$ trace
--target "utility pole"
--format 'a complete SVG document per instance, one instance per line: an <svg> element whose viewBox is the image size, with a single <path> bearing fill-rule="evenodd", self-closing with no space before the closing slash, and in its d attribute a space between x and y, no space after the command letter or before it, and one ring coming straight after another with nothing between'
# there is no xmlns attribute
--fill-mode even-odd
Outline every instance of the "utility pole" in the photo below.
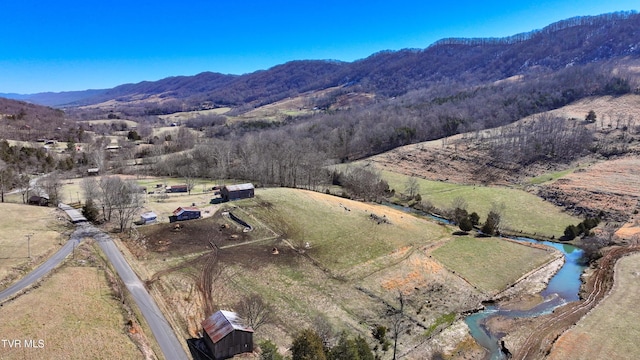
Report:
<svg viewBox="0 0 640 360"><path fill-rule="evenodd" d="M30 246L30 239L33 234L27 234L26 237L27 237L28 251L28 258L31 259Z"/></svg>

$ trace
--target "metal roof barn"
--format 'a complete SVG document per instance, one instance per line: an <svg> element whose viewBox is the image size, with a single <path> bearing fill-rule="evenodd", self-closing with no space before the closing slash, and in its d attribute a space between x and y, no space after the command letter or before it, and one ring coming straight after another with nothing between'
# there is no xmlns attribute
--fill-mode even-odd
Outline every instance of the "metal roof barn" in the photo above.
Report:
<svg viewBox="0 0 640 360"><path fill-rule="evenodd" d="M254 197L254 185L250 183L246 183L242 184L230 185L225 186L220 190L222 198L226 201L238 200L241 199L250 198Z"/></svg>
<svg viewBox="0 0 640 360"><path fill-rule="evenodd" d="M180 207L173 211L173 215L169 217L170 222L189 220L201 218L201 210L196 207Z"/></svg>
<svg viewBox="0 0 640 360"><path fill-rule="evenodd" d="M205 332L204 339L212 353L215 359L226 359L232 357L237 354L253 351L253 329L245 324L243 320L236 313L223 310L218 311L202 322L202 326Z"/></svg>

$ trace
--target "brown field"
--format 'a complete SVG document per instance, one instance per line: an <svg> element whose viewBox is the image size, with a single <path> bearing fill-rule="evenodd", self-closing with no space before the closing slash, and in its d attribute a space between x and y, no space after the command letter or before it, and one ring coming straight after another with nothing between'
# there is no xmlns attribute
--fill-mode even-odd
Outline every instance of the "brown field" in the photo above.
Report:
<svg viewBox="0 0 640 360"><path fill-rule="evenodd" d="M0 359L143 359L143 355L128 335L141 336L139 326L128 326L120 301L115 298L111 287L108 283L104 270L98 267L90 245L84 244L76 250L76 260L61 268L34 289L14 300L6 303L0 309L0 338L7 340L21 340L21 348L9 348L8 344L0 344ZM28 347L24 340L33 340L35 346Z"/></svg>
<svg viewBox="0 0 640 360"><path fill-rule="evenodd" d="M576 325L561 336L552 349L549 359L637 359L640 352L640 315L637 310L637 300L640 295L639 279L640 275L640 254L636 253L620 259L616 265L615 278L615 284L609 295L593 310L579 321Z"/></svg>
<svg viewBox="0 0 640 360"><path fill-rule="evenodd" d="M598 163L567 175L551 184L544 186L542 191L545 197L552 199L552 201L577 208L583 208L596 210L601 209L611 214L612 218L618 221L625 221L632 212L640 208L640 159L633 157L627 157Z"/></svg>
<svg viewBox="0 0 640 360"><path fill-rule="evenodd" d="M39 263L47 256L52 253L68 239L63 233L68 229L68 222L64 214L55 208L6 203L1 203L0 208L4 214L0 221L0 271L0 288L6 288L21 271L29 269ZM31 259L28 258L30 247ZM27 235L31 235L28 243Z"/></svg>

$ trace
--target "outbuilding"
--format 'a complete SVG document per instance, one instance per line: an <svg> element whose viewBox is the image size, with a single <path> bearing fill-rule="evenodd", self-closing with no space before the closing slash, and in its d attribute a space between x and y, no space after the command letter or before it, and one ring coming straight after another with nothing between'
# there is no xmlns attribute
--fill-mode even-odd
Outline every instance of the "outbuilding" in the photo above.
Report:
<svg viewBox="0 0 640 360"><path fill-rule="evenodd" d="M248 198L254 198L254 185L250 183L245 183L243 184L229 185L225 186L220 190L222 198L226 201L230 201Z"/></svg>
<svg viewBox="0 0 640 360"><path fill-rule="evenodd" d="M237 314L231 311L219 310L201 323L204 331L204 340L208 347L211 351L214 359L227 359L239 354L253 351L253 329L244 323L243 319Z"/></svg>
<svg viewBox="0 0 640 360"><path fill-rule="evenodd" d="M188 192L188 186L183 184L179 184L181 185L177 185L167 186L166 188L166 192L171 193L183 193Z"/></svg>
<svg viewBox="0 0 640 360"><path fill-rule="evenodd" d="M142 214L141 215L141 222L142 224L146 224L153 223L157 221L157 215L153 212L146 212Z"/></svg>
<svg viewBox="0 0 640 360"><path fill-rule="evenodd" d="M201 210L196 207L180 207L173 211L173 215L169 217L170 222L183 221L188 220L197 219L201 217Z"/></svg>
<svg viewBox="0 0 640 360"><path fill-rule="evenodd" d="M29 197L27 202L28 202L29 205L48 206L49 204L49 199L46 197L35 195Z"/></svg>

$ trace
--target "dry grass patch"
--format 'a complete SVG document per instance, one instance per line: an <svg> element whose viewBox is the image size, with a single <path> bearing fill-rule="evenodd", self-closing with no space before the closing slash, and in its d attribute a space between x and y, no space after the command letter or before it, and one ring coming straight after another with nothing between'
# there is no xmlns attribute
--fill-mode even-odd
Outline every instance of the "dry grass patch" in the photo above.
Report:
<svg viewBox="0 0 640 360"><path fill-rule="evenodd" d="M310 248L305 250L309 255L333 271L340 273L347 271L353 267L368 261L391 253L404 246L418 246L434 242L449 234L447 230L436 224L384 206L353 201L311 191L279 188L257 190L255 199L237 203L243 210L264 222L267 226L291 241L297 247L302 248L307 242ZM377 219L387 219L380 223L372 218L373 213Z"/></svg>
<svg viewBox="0 0 640 360"><path fill-rule="evenodd" d="M620 259L615 267L615 283L610 295L606 298L593 310L559 338L552 350L549 359L637 359L640 352L640 314L637 310L637 301L640 296L640 254L637 253Z"/></svg>
<svg viewBox="0 0 640 360"><path fill-rule="evenodd" d="M118 301L114 297L105 277L105 273L97 268L68 266L63 268L48 279L39 287L13 301L4 304L0 309L0 334L3 339L19 339L24 343L25 338L43 345L39 348L11 348L0 346L0 359L87 359L94 358L129 359L142 358L142 354L128 336L124 317Z"/></svg>
<svg viewBox="0 0 640 360"><path fill-rule="evenodd" d="M516 281L522 276L544 264L555 257L552 251L524 245L511 241L494 238L474 238L465 236L457 238L446 243L432 252L433 256L447 268L462 277L481 290L488 293L497 293Z"/></svg>
<svg viewBox="0 0 640 360"><path fill-rule="evenodd" d="M68 222L62 216L66 216L55 208L33 206L18 204L2 203L0 205L3 215L0 219L0 264L0 281L12 274L12 268L28 266L31 262L28 256L30 247L31 257L35 263L58 248L63 243L67 240L62 234L67 228ZM0 283L0 288L5 288L8 284ZM26 237L31 233L29 244Z"/></svg>

